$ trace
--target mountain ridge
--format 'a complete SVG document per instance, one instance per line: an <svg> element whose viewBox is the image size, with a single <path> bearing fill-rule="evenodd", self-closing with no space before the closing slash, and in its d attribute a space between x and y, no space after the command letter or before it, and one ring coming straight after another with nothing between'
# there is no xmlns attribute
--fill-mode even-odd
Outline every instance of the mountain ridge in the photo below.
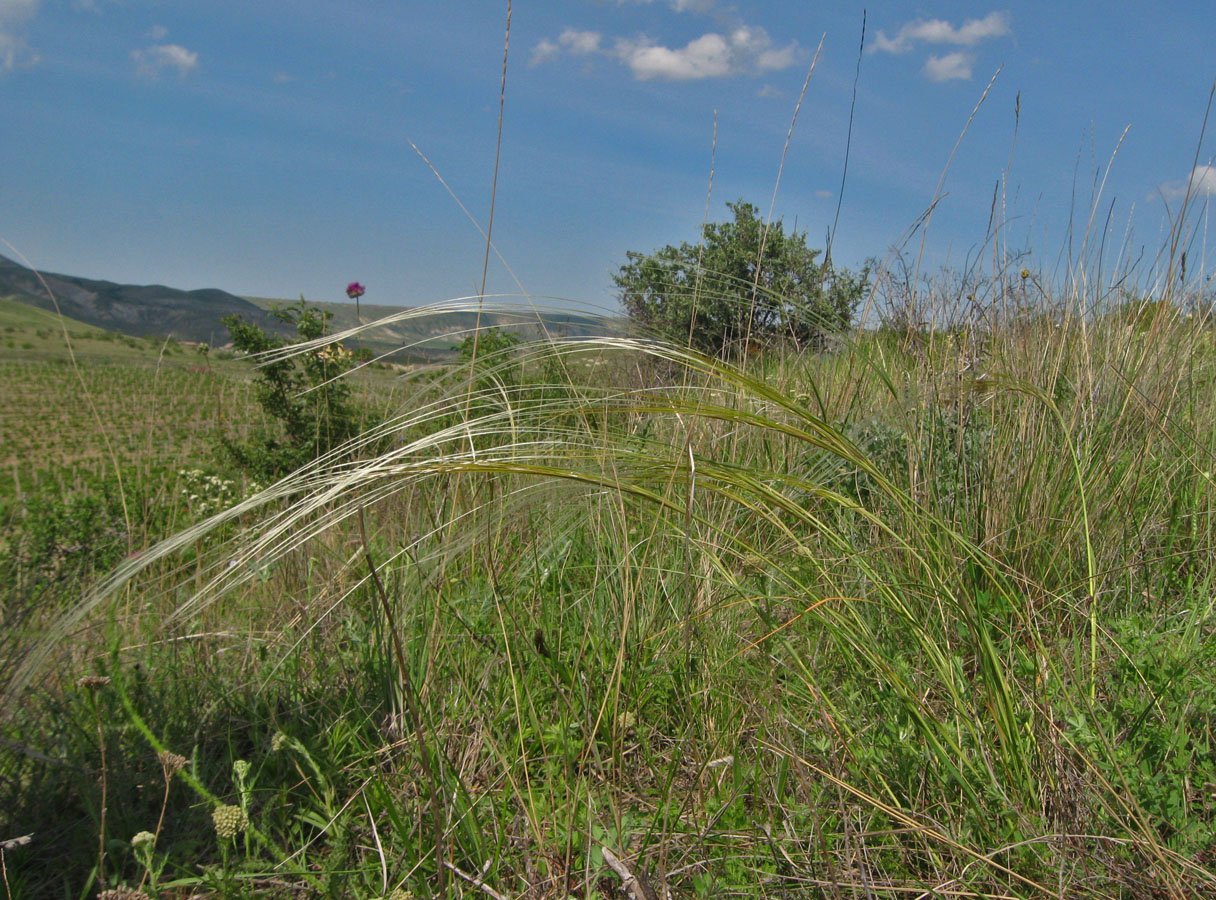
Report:
<svg viewBox="0 0 1216 900"><path fill-rule="evenodd" d="M293 301L258 297L241 297L216 288L185 290L159 285L124 284L57 273L39 273L0 255L0 299L13 300L73 319L84 324L137 337L169 337L223 347L230 340L224 317L237 314L268 333L288 339L295 337L295 328L272 313L275 308L293 306ZM370 330L352 341L354 345L401 362L443 362L457 356L456 346L476 327L507 329L528 340L550 333L572 336L602 335L619 332L619 323L593 315L554 310L536 313L534 322L529 315L498 312L439 312ZM305 300L307 304L330 314L329 331L347 330L359 323L355 304ZM410 307L362 304L363 324L403 311Z"/></svg>
<svg viewBox="0 0 1216 900"><path fill-rule="evenodd" d="M290 326L248 300L215 288L184 290L156 284L148 285L125 284L58 273L38 273L0 254L0 296L64 315L89 325L136 336L171 336L184 340L221 344L227 342L228 331L221 321L226 315L239 315L269 332L284 335L291 333Z"/></svg>

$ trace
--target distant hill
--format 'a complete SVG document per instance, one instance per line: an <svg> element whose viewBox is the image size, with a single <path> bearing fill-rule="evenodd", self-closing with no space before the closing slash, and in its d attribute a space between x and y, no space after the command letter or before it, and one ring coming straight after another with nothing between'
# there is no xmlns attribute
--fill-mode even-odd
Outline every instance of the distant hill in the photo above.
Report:
<svg viewBox="0 0 1216 900"><path fill-rule="evenodd" d="M393 359L399 362L446 361L456 356L455 348L477 326L477 312L441 312L404 320L370 330L355 340L356 344L366 347L379 354L395 351ZM521 309L519 313L485 312L479 320L483 328L497 327L511 331L526 340L541 338L545 332L554 337L600 336L618 333L623 329L623 323L596 316L548 310L536 314ZM356 308L353 303L308 301L312 305L331 314L330 331L335 332L357 327ZM411 308L363 303L360 308L363 324L369 324ZM291 305L293 301L247 296L247 300L263 309Z"/></svg>
<svg viewBox="0 0 1216 900"><path fill-rule="evenodd" d="M41 332L55 335L57 339L65 328L71 338L81 337L94 338L108 334L105 330L79 322L69 317L61 317L35 306L12 299L0 297L0 333L34 333Z"/></svg>
<svg viewBox="0 0 1216 900"><path fill-rule="evenodd" d="M41 273L64 316L92 326L137 337L172 337L220 346L229 342L229 332L221 319L233 313L273 334L294 337L294 329L270 313L275 306L291 306L296 301L251 297L240 297L218 289L184 290L158 285L132 285L52 273ZM460 342L474 328L478 318L475 312L443 312L411 319L369 331L354 341L379 355L390 353L396 362L439 362L452 359ZM619 323L588 315L551 311L542 311L543 329L534 315L522 311L514 315L488 311L481 317L481 326L507 328L525 339L539 338L543 332L562 337L616 333ZM12 300L54 313L55 306L38 276L31 270L0 255L0 300ZM357 325L355 304L307 301L331 314L330 331L341 331ZM365 325L408 308L362 304L361 313Z"/></svg>
<svg viewBox="0 0 1216 900"><path fill-rule="evenodd" d="M41 273L64 315L93 326L136 336L173 336L185 340L222 344L228 342L228 331L221 321L226 315L237 314L271 332L287 335L290 329L263 309L244 299L218 289L184 290L158 285L131 285L51 273ZM0 298L11 299L53 312L55 305L34 271L0 255Z"/></svg>

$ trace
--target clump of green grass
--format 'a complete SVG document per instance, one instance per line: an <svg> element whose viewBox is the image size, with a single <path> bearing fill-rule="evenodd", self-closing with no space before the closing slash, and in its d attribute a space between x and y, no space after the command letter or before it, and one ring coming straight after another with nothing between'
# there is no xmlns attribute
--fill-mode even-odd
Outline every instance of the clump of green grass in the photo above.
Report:
<svg viewBox="0 0 1216 900"><path fill-rule="evenodd" d="M101 750L70 683L86 669L110 677L109 833L152 831L161 796L119 803L155 774L158 751L190 758L187 780L170 791L152 879L141 850L111 851L97 881L175 889L368 897L476 893L483 884L507 896L607 895L614 882L603 848L677 896L902 896L910 892L988 896L1192 896L1216 889L1211 869L1213 696L1203 678L1212 653L1212 464L1216 438L1216 357L1208 324L1161 304L1149 319L1116 313L1078 316L1041 298L1034 310L969 319L953 327L864 330L824 355L771 352L734 366L644 338L556 339L502 347L411 385L396 414L357 440L121 566L47 631L15 667L4 697L6 741L91 771ZM68 782L61 769L28 753L10 762L13 807L32 817L31 788ZM99 797L87 778L49 804L82 835L99 823ZM60 846L77 890L94 862L52 837L5 859L26 874ZM247 826L217 836L210 816L235 806ZM33 716L30 697L59 698ZM189 550L188 581L172 567Z"/></svg>

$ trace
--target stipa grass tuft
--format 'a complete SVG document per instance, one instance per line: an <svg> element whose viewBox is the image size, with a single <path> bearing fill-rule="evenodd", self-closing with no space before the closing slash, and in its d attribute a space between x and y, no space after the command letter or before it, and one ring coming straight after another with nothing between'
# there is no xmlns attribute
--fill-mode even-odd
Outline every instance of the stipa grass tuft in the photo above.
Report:
<svg viewBox="0 0 1216 900"><path fill-rule="evenodd" d="M609 855L648 883L689 895L901 896L911 891L972 896L1192 896L1216 890L1210 866L1213 698L1203 680L1212 644L1212 458L1216 445L1216 349L1206 323L1160 308L1149 326L1116 313L1078 317L1046 307L961 328L864 330L820 355L770 350L736 365L642 338L553 339L510 345L417 383L398 413L357 439L122 565L49 629L6 684L5 707L50 686L51 663L84 652L88 633L123 634L104 657L153 765L165 746L191 750L157 844L181 884L235 886L374 897L413 892L488 888L508 896L606 895L614 885ZM186 720L159 699L184 677L207 702ZM167 562L208 535L187 584L171 578ZM199 822L186 786L226 819ZM104 865L131 880L133 862L110 853Z"/></svg>

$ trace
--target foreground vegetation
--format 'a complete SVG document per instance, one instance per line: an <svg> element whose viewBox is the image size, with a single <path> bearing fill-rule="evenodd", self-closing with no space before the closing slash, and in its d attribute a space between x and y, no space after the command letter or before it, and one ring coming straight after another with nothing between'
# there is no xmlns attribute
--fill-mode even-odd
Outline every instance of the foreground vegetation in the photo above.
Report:
<svg viewBox="0 0 1216 900"><path fill-rule="evenodd" d="M734 365L643 339L558 340L519 345L496 337L457 366L393 383L395 413L370 432L259 492L242 486L226 511L199 510L106 576L87 568L6 600L1 788L7 819L2 872L9 897L81 896L122 888L152 897L611 897L623 887L679 897L1190 897L1216 893L1213 590L1216 332L1172 293L1079 317L1094 298L1066 292L1027 303L1034 276L996 273L980 305L936 328L905 318L899 327L857 332L821 355L772 349ZM322 339L271 356L321 352Z"/></svg>

